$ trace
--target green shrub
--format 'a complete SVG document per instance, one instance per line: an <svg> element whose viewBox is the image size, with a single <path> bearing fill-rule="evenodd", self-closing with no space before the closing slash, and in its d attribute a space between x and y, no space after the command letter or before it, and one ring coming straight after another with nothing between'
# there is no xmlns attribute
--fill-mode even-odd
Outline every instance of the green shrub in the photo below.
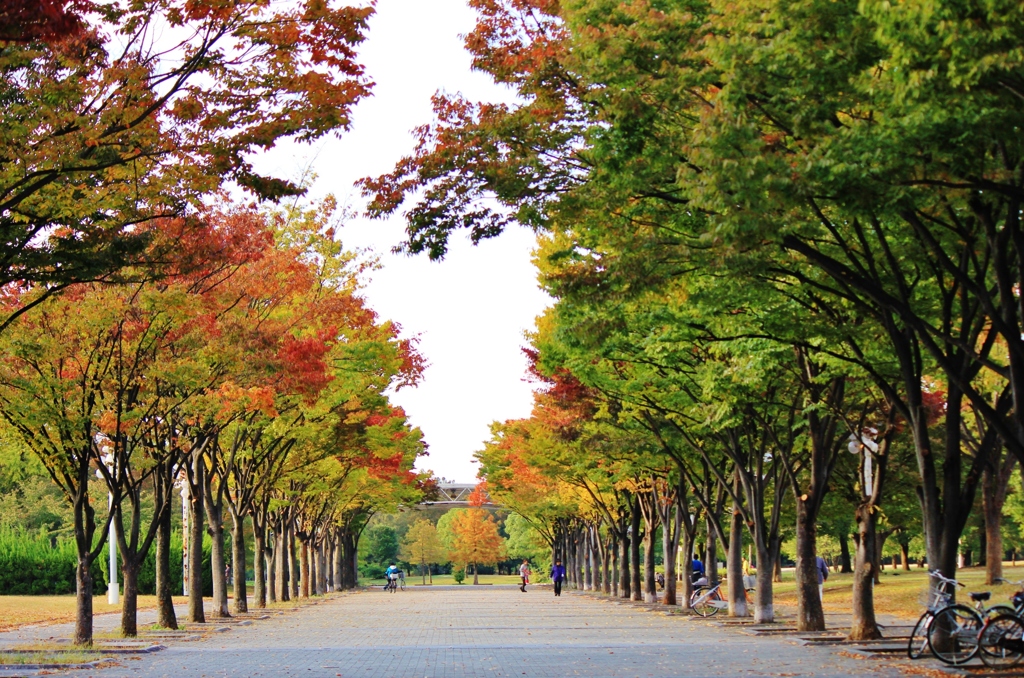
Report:
<svg viewBox="0 0 1024 678"><path fill-rule="evenodd" d="M361 578L372 580L377 579L383 579L385 576L385 566L375 563L365 563L359 567Z"/></svg>
<svg viewBox="0 0 1024 678"><path fill-rule="evenodd" d="M54 542L45 534L35 534L13 529L0 529L0 595L26 595L65 594L75 592L75 572L77 560L75 544L72 539L59 539ZM100 591L106 590L101 581L102 573L98 563L94 563L92 575Z"/></svg>
<svg viewBox="0 0 1024 678"><path fill-rule="evenodd" d="M53 539L43 534L35 534L19 530L0 528L0 595L58 595L72 593L76 590L75 574L77 554L73 538ZM182 538L180 533L174 533L171 540L170 568L172 594L181 595L183 584ZM107 592L109 577L109 543L93 564L94 594ZM139 589L141 594L155 594L155 545L147 555L139 574ZM211 544L208 536L203 543L203 591L206 596L212 595Z"/></svg>
<svg viewBox="0 0 1024 678"><path fill-rule="evenodd" d="M464 569L460 568L455 568L452 573L452 576L456 584L462 584L465 578L465 573Z"/></svg>

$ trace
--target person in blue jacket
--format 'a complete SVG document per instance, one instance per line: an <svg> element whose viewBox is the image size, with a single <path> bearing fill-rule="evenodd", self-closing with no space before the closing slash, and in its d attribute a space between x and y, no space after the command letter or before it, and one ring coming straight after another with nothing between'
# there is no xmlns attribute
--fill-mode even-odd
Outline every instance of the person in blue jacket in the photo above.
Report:
<svg viewBox="0 0 1024 678"><path fill-rule="evenodd" d="M561 591L562 581L564 580L566 572L564 567L560 559L556 559L555 563L552 567L551 572L551 578L554 585L554 592L556 597L561 595Z"/></svg>
<svg viewBox="0 0 1024 678"><path fill-rule="evenodd" d="M706 572L704 564L694 554L691 566L692 572L692 581L695 582L706 577Z"/></svg>
<svg viewBox="0 0 1024 678"><path fill-rule="evenodd" d="M817 555L816 560L817 577L819 588L819 598L823 601L823 592L824 584L828 577L829 573L829 569L827 564L823 557Z"/></svg>

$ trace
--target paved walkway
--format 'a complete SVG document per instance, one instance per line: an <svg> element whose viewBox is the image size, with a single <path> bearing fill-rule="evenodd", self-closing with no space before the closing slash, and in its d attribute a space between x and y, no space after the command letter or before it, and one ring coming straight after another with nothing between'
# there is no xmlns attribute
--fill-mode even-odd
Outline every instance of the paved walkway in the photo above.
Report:
<svg viewBox="0 0 1024 678"><path fill-rule="evenodd" d="M800 646L784 639L751 636L684 618L672 617L569 592L556 599L548 589L537 588L524 595L517 588L500 586L414 588L391 595L375 590L343 595L311 607L219 633L199 642L173 644L165 651L124 661L102 671L70 671L71 676L113 678L284 676L366 678L445 678L489 676L644 676L897 676L895 668L884 663L837 653L831 649Z"/></svg>

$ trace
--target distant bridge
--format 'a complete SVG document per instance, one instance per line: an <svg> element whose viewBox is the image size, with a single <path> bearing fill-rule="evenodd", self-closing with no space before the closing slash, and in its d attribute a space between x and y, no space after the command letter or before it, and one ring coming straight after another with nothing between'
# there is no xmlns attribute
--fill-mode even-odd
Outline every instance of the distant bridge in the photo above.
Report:
<svg viewBox="0 0 1024 678"><path fill-rule="evenodd" d="M437 498L421 502L420 506L472 506L468 497L478 488L476 484L442 482L437 485ZM487 493L483 492L485 500L481 507L494 508L498 507L491 500Z"/></svg>

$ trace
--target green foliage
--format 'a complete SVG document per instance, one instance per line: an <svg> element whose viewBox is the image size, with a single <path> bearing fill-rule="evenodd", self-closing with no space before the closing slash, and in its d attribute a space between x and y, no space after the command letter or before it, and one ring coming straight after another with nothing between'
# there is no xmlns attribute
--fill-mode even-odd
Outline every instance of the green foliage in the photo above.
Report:
<svg viewBox="0 0 1024 678"><path fill-rule="evenodd" d="M0 595L58 595L75 592L75 574L77 554L73 540L52 538L43 533L31 533L5 527L0 529ZM99 582L103 576L99 563L94 563L93 572L94 581Z"/></svg>
<svg viewBox="0 0 1024 678"><path fill-rule="evenodd" d="M360 541L360 550L366 563L384 566L396 562L400 547L397 532L393 527L385 525L373 525L367 529Z"/></svg>
<svg viewBox="0 0 1024 678"><path fill-rule="evenodd" d="M463 568L459 567L452 570L452 576L455 583L460 585L464 583L465 577L465 572Z"/></svg>
<svg viewBox="0 0 1024 678"><path fill-rule="evenodd" d="M551 550L540 533L528 520L516 513L512 513L505 519L504 528L508 537L506 547L509 558L516 561L526 558L536 566L535 578L539 580L545 579L550 571L551 561Z"/></svg>

